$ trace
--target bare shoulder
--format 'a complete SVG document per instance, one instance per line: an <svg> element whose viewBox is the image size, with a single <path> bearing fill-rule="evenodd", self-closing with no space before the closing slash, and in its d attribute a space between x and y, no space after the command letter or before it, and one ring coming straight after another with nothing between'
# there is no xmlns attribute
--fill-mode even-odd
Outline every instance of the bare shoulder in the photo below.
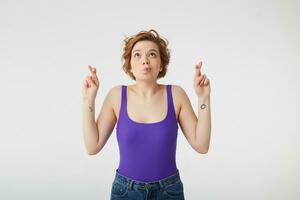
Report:
<svg viewBox="0 0 300 200"><path fill-rule="evenodd" d="M117 85L110 88L110 89L108 93L109 100L111 101L111 105L115 114L116 118L118 116L118 112L121 104L120 99L121 101L121 95L122 85Z"/></svg>
<svg viewBox="0 0 300 200"><path fill-rule="evenodd" d="M181 93L179 92L185 92L183 88L179 85L173 84L172 87L172 93L173 91L179 93L177 92Z"/></svg>
<svg viewBox="0 0 300 200"><path fill-rule="evenodd" d="M112 98L113 99L115 99L117 95L121 95L119 94L121 91L122 85L115 85L117 86L113 86L112 89L111 87L108 93Z"/></svg>
<svg viewBox="0 0 300 200"><path fill-rule="evenodd" d="M181 111L183 106L187 104L189 101L188 97L185 91L181 86L177 85L172 85L172 92L173 100L175 108L177 119L178 121L180 112Z"/></svg>
<svg viewBox="0 0 300 200"><path fill-rule="evenodd" d="M172 93L174 97L174 98L180 105L186 100L187 96L186 92L185 91L181 86L177 85L172 85Z"/></svg>
<svg viewBox="0 0 300 200"><path fill-rule="evenodd" d="M107 96L112 104L115 105L120 99L121 95L122 85L118 85L111 87L108 92L107 95Z"/></svg>

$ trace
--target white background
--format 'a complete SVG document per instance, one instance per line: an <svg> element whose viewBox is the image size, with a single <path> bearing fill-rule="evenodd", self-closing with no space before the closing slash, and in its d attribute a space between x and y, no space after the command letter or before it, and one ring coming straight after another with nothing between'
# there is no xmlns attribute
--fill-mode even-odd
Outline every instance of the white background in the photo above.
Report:
<svg viewBox="0 0 300 200"><path fill-rule="evenodd" d="M116 85L134 83L121 69L121 57L124 38L143 30L155 29L170 42L171 60L166 77L158 81L163 84L178 84L186 90L196 112L197 100L193 87L194 66L198 61L203 60L203 71L211 81L211 90L212 132L210 148L208 154L199 154L193 150L179 128L177 151L177 163L184 186L185 195L187 200L200 199L213 200L226 199L237 200L241 199L270 200L295 200L300 198L299 185L299 122L300 114L299 81L300 76L299 13L300 5L298 1L198 1L52 1L0 1L0 85L1 89L0 110L0 200L30 199L43 200L87 199L92 200L109 199L111 186L119 160L118 147L115 130L102 151L93 157L87 154L83 143L82 122L81 92L83 80L89 73L87 65L91 64L97 68L101 83L96 102L96 115L100 110L103 100L110 88Z"/></svg>

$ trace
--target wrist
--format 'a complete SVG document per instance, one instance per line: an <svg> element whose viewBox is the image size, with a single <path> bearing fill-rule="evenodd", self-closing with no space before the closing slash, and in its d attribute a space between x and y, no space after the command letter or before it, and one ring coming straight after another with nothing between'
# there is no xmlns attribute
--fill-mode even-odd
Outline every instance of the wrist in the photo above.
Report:
<svg viewBox="0 0 300 200"><path fill-rule="evenodd" d="M198 102L201 103L209 103L210 99L210 96L204 97L199 97L198 95Z"/></svg>
<svg viewBox="0 0 300 200"><path fill-rule="evenodd" d="M93 99L83 98L82 103L83 101L83 104L93 105L95 103L95 99Z"/></svg>

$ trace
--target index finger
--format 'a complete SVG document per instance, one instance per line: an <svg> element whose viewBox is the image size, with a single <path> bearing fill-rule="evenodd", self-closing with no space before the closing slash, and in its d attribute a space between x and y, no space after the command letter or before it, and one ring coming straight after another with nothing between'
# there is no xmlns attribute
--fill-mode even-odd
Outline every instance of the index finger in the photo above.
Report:
<svg viewBox="0 0 300 200"><path fill-rule="evenodd" d="M196 64L195 68L196 66L196 70L195 75L197 76L201 76L201 72L202 62L201 60L198 64Z"/></svg>
<svg viewBox="0 0 300 200"><path fill-rule="evenodd" d="M88 65L90 70L92 74L95 74L96 72L96 68L92 68L92 66L90 65Z"/></svg>

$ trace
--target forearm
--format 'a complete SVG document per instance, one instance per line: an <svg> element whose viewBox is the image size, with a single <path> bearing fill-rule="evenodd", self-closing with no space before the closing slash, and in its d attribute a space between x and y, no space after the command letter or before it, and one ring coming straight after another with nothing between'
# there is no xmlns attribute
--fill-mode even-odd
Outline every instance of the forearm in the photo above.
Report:
<svg viewBox="0 0 300 200"><path fill-rule="evenodd" d="M198 96L198 119L196 129L196 143L199 150L203 152L207 152L209 148L211 131L211 120L210 101L210 97L204 98L199 98ZM201 104L202 106L203 109L201 109ZM203 105L204 103L205 105L205 106Z"/></svg>
<svg viewBox="0 0 300 200"><path fill-rule="evenodd" d="M83 100L82 108L83 110L83 134L85 146L88 153L92 153L95 151L97 144L99 136L97 128L97 125L95 121L95 101L91 101Z"/></svg>

